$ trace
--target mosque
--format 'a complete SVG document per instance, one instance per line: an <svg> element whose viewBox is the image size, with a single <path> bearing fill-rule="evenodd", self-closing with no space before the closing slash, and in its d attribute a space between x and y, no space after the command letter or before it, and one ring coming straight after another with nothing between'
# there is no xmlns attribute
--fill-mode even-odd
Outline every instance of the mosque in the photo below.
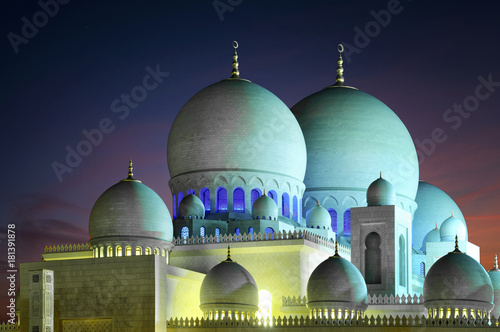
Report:
<svg viewBox="0 0 500 332"><path fill-rule="evenodd" d="M429 326L443 328L486 326L497 327L500 310L500 272L496 259L492 270L487 272L479 263L479 247L468 241L467 224L459 208L447 194L432 184L420 181L416 150L409 132L395 113L380 100L344 82L341 45L335 83L303 99L290 109L270 91L239 76L237 43L233 43L233 75L199 91L182 107L173 124L168 138L167 157L174 211L169 211L162 199L151 189L135 177L132 161L127 176L109 188L98 198L90 214L88 243L47 247L41 261L22 264L16 304L18 323L11 331L156 331L196 329L275 329L365 326L380 329L410 330ZM141 162L136 160L136 173L140 173Z"/></svg>

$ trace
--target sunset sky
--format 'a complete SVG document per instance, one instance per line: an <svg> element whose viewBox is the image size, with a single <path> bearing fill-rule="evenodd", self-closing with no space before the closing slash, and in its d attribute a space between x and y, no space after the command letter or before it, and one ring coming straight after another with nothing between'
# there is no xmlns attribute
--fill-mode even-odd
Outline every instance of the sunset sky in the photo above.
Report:
<svg viewBox="0 0 500 332"><path fill-rule="evenodd" d="M385 102L404 122L417 145L420 157L420 178L441 188L455 200L465 216L469 232L469 241L481 247L481 262L486 269L492 269L494 252L500 252L500 37L499 3L492 1L460 1L448 2L407 0L397 1L267 1L236 0L196 1L82 1L54 0L30 1L8 0L3 3L0 25L4 37L1 43L2 171L0 273L7 270L6 230L9 223L16 224L16 263L40 260L45 245L88 242L88 220L93 203L109 187L126 176L129 158L135 161L135 176L158 193L172 212L166 156L167 137L175 116L188 99L204 87L231 76L232 40L238 40L241 76L270 90L290 107L308 95L334 83L338 43L345 43L344 63L346 83L370 94ZM163 73L147 83L150 88L140 102L127 104L123 96L131 93L151 71ZM90 147L82 145L86 134L101 126L103 134ZM88 149L82 158L66 160L69 150ZM0 283L0 299L6 292L7 284L3 276ZM67 165L58 176L53 165Z"/></svg>

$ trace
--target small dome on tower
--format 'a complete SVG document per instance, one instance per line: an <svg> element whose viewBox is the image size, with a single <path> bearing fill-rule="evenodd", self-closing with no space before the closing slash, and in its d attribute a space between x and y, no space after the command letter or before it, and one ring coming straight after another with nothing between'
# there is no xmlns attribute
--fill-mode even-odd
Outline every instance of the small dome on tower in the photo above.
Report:
<svg viewBox="0 0 500 332"><path fill-rule="evenodd" d="M428 242L440 242L441 240L439 227L438 229L437 224L436 222L436 228L427 233L424 238L422 244L421 250L424 252L426 252Z"/></svg>
<svg viewBox="0 0 500 332"><path fill-rule="evenodd" d="M441 241L454 241L457 235L459 241L467 241L468 236L467 235L467 231L466 227L462 221L454 216L452 212L452 216L448 218L440 225L440 233Z"/></svg>
<svg viewBox="0 0 500 332"><path fill-rule="evenodd" d="M206 275L202 283L200 293L200 308L207 318L210 311L214 313L224 311L240 312L242 314L247 312L253 317L258 309L258 289L254 279L250 273L243 267L232 260L230 254L228 247L228 258L212 268Z"/></svg>
<svg viewBox="0 0 500 332"><path fill-rule="evenodd" d="M396 197L396 193L394 188L392 184L388 181L383 178L381 173L379 178L371 183L367 190L367 200L368 206L376 206L391 205L395 205Z"/></svg>
<svg viewBox="0 0 500 332"><path fill-rule="evenodd" d="M367 287L364 278L356 267L349 261L339 256L336 248L335 255L322 262L312 273L308 281L307 288L307 307L314 313L315 309L324 309L347 310L364 311L367 307L366 303Z"/></svg>
<svg viewBox="0 0 500 332"><path fill-rule="evenodd" d="M262 218L274 220L278 219L278 207L275 201L264 193L264 194L255 200L252 209L252 215L253 219Z"/></svg>
<svg viewBox="0 0 500 332"><path fill-rule="evenodd" d="M205 216L205 208L200 198L193 194L190 194L183 198L179 205L179 217L182 218L203 219Z"/></svg>
<svg viewBox="0 0 500 332"><path fill-rule="evenodd" d="M331 217L328 211L322 206L318 204L318 205L314 207L307 211L306 216L306 223L307 227L318 227L323 228L323 227L327 229L331 227Z"/></svg>
<svg viewBox="0 0 500 332"><path fill-rule="evenodd" d="M455 250L442 257L432 265L424 281L423 294L425 300L424 305L427 310L437 309L439 313L441 308L446 311L446 308L460 307L489 312L493 307L493 287L490 278L484 268L474 259L458 249L458 240L455 241Z"/></svg>
<svg viewBox="0 0 500 332"><path fill-rule="evenodd" d="M495 306L491 313L493 315L498 318L500 315L500 270L498 266L498 261L496 253L495 255L494 262L494 266L492 270L488 271L488 274L492 282L494 293L494 304Z"/></svg>
<svg viewBox="0 0 500 332"><path fill-rule="evenodd" d="M133 178L132 165L130 161L128 178L122 180L108 189L98 198L91 211L89 223L90 243L94 246L99 244L148 245L154 245L163 246L173 240L173 226L169 211L162 199L152 189Z"/></svg>

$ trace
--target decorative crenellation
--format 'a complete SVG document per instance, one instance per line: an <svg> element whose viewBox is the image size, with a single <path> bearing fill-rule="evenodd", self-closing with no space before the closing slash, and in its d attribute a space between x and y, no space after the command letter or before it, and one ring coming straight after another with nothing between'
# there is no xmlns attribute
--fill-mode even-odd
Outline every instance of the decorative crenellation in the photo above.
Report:
<svg viewBox="0 0 500 332"><path fill-rule="evenodd" d="M88 243L81 243L83 244L63 245L46 246L45 249L44 253L54 253L69 252L73 252L88 251L92 250L92 246Z"/></svg>
<svg viewBox="0 0 500 332"><path fill-rule="evenodd" d="M445 328L462 327L481 327L500 328L498 317L484 318L475 318L471 317L434 319L416 315L388 316L370 316L336 319L338 318L312 318L308 316L283 317L261 318L237 319L233 317L226 317L222 319L213 320L201 318L172 318L167 321L167 328L204 328L208 327L225 328L239 328L250 327L254 328L283 327L359 327L363 326L376 327L441 327Z"/></svg>
<svg viewBox="0 0 500 332"><path fill-rule="evenodd" d="M18 323L14 324L11 324L6 322L2 322L1 324L0 322L0 331L20 331L20 326Z"/></svg>
<svg viewBox="0 0 500 332"><path fill-rule="evenodd" d="M335 249L335 244L333 240L325 238L310 232L300 230L295 232L289 231L280 231L276 233L262 234L264 233L252 234L242 234L238 235L234 234L227 234L219 236L210 235L203 237L198 236L187 238L180 237L174 238L173 242L175 246L184 245L192 245L216 243L250 242L257 241L288 240L303 239L323 246L328 248ZM341 256L349 260L351 253L350 247L344 246L342 244L338 244L338 251Z"/></svg>
<svg viewBox="0 0 500 332"><path fill-rule="evenodd" d="M306 306L307 300L306 296L300 297L301 296L297 297L293 296L293 297L288 296L288 297L283 296L282 299L282 306Z"/></svg>
<svg viewBox="0 0 500 332"><path fill-rule="evenodd" d="M372 295L368 294L366 303L369 304L423 304L424 300L423 295L417 296L415 293L413 296L409 294L405 295L398 295L394 296L394 295L387 296L387 293L383 296L379 294L380 295Z"/></svg>

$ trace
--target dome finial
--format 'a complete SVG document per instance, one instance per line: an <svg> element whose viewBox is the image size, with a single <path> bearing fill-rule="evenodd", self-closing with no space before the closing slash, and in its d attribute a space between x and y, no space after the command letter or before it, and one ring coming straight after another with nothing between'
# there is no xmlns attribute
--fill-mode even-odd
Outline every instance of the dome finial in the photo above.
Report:
<svg viewBox="0 0 500 332"><path fill-rule="evenodd" d="M498 271L500 270L498 266L498 260L497 255L495 252L494 259L494 264L493 271Z"/></svg>
<svg viewBox="0 0 500 332"><path fill-rule="evenodd" d="M344 86L344 81L343 72L344 70L342 65L343 63L342 54L344 50L344 48L342 44L338 44L338 45L337 49L339 53L339 57L337 63L338 63L337 70L336 82L335 82L334 86Z"/></svg>
<svg viewBox="0 0 500 332"><path fill-rule="evenodd" d="M263 191L263 195L266 196L266 191L264 187Z"/></svg>
<svg viewBox="0 0 500 332"><path fill-rule="evenodd" d="M127 179L132 180L134 180L133 175L133 163L131 158L129 161L128 174L128 175Z"/></svg>
<svg viewBox="0 0 500 332"><path fill-rule="evenodd" d="M336 239L335 244L335 252L334 257L340 257L340 255L338 253L338 242Z"/></svg>
<svg viewBox="0 0 500 332"><path fill-rule="evenodd" d="M436 220L436 224L435 229L438 229L438 222Z"/></svg>
<svg viewBox="0 0 500 332"><path fill-rule="evenodd" d="M380 171L380 178L382 179L383 178L382 175L382 171Z"/></svg>
<svg viewBox="0 0 500 332"><path fill-rule="evenodd" d="M227 259L224 261L222 262L232 262L230 250L230 246L228 244L227 253Z"/></svg>
<svg viewBox="0 0 500 332"><path fill-rule="evenodd" d="M458 235L456 235L455 238L455 248L453 252L454 253L461 253L461 251L459 249L458 239Z"/></svg>
<svg viewBox="0 0 500 332"><path fill-rule="evenodd" d="M451 217L454 217L454 213L452 209Z"/></svg>
<svg viewBox="0 0 500 332"><path fill-rule="evenodd" d="M238 67L239 67L237 49L239 45L237 41L233 41L233 45L232 43L234 49L233 58L233 62L232 66L233 66L232 74L231 78L239 78L239 71Z"/></svg>

